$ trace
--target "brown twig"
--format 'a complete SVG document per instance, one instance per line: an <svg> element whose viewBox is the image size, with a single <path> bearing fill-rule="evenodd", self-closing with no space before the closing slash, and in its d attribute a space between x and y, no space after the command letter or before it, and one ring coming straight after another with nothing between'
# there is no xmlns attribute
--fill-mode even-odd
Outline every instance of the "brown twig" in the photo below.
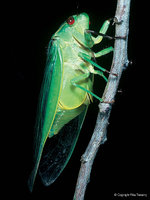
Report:
<svg viewBox="0 0 150 200"><path fill-rule="evenodd" d="M102 98L103 98L104 102L99 104L99 111L94 131L90 141L85 152L82 156L81 161L81 165L79 173L75 191L74 196L74 200L83 200L88 182L89 182L90 175L92 167L95 157L101 143L102 144L105 140L107 127L110 114L112 107L112 103L108 103L110 102L114 102L114 100L117 90L120 79L124 66L127 66L129 62L128 63L127 52L127 47L129 28L129 23L130 1L132 0L118 0L117 5L117 7L115 17L116 31L115 29L116 35L116 37L120 37L119 38L115 40L114 49L114 53L113 60L111 68L111 73L109 76L108 82L107 84ZM117 76L113 76L112 73L119 75Z"/></svg>

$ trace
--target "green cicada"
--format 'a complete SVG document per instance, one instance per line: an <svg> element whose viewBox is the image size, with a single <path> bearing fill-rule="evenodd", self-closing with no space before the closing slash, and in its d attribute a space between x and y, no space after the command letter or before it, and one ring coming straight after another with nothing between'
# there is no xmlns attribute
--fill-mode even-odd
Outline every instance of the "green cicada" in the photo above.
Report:
<svg viewBox="0 0 150 200"><path fill-rule="evenodd" d="M89 16L85 13L74 15L70 17L62 24L58 30L52 37L49 44L48 49L46 67L40 95L36 125L35 147L34 160L34 167L29 179L29 189L32 190L38 168L42 181L46 185L50 185L56 180L66 165L73 151L79 135L87 110L88 106L92 100L93 96L100 101L103 100L92 92L94 73L102 76L107 82L107 78L102 73L107 71L93 61L96 57L99 57L113 51L113 47L109 47L98 52L94 53L91 49L95 44L100 43L110 24L110 20L106 20L99 31L99 35L95 37L90 34L94 31L89 31Z"/></svg>

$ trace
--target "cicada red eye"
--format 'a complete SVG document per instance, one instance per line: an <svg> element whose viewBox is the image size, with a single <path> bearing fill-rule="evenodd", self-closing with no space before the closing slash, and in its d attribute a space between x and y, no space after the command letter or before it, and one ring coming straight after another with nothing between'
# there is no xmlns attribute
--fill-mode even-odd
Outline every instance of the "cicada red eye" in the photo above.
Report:
<svg viewBox="0 0 150 200"><path fill-rule="evenodd" d="M75 21L75 20L72 16L67 19L67 23L70 25L73 25Z"/></svg>

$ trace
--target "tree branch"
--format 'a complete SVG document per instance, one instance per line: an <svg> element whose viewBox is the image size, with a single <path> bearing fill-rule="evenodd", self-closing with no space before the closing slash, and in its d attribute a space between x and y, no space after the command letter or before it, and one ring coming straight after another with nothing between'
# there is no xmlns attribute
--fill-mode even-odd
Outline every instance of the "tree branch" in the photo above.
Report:
<svg viewBox="0 0 150 200"><path fill-rule="evenodd" d="M111 72L116 74L119 76L115 77L114 75L110 74L108 80L103 96L104 103L100 103L99 106L99 111L94 131L90 141L84 154L82 155L81 160L81 165L79 173L75 191L74 196L74 200L83 200L88 182L89 182L90 175L93 163L97 152L99 148L100 144L104 143L106 138L106 131L108 123L109 118L114 100L122 73L124 68L128 65L127 48L128 37L129 29L129 23L130 1L132 0L118 0L117 5L117 7L115 17L116 27L115 32L117 37L120 36L125 39L117 39L115 40L114 49L114 53L113 60L111 68Z"/></svg>

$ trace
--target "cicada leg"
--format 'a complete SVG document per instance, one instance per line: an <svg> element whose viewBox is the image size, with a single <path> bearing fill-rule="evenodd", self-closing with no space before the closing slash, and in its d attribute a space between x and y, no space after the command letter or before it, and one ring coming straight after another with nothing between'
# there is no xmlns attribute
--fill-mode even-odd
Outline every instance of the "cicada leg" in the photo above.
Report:
<svg viewBox="0 0 150 200"><path fill-rule="evenodd" d="M83 80L89 77L90 73L91 72L86 72L88 73L85 73L72 79L71 81L72 85L73 85L88 93L90 94L101 102L103 102L102 98L99 97L95 94L89 90L85 88L78 84L76 83Z"/></svg>
<svg viewBox="0 0 150 200"><path fill-rule="evenodd" d="M111 46L109 47L104 49L96 53L94 53L94 57L99 57L107 54L113 51L113 47Z"/></svg>
<svg viewBox="0 0 150 200"><path fill-rule="evenodd" d="M106 20L103 24L99 32L99 33L104 34L106 33L108 29L110 24L110 20ZM103 36L99 35L97 37L93 37L92 35L92 39L94 42L94 44L97 44L101 42L103 38Z"/></svg>
<svg viewBox="0 0 150 200"><path fill-rule="evenodd" d="M107 70L96 63L90 59L89 60L89 56L85 54L80 52L78 55L80 57L84 60L88 62L92 65L99 69L100 71L109 73L115 76L117 76L117 74L112 73ZM101 73L97 73L97 71L93 69L92 70L91 72L90 70L91 73L98 74L101 76L107 81L105 76Z"/></svg>

